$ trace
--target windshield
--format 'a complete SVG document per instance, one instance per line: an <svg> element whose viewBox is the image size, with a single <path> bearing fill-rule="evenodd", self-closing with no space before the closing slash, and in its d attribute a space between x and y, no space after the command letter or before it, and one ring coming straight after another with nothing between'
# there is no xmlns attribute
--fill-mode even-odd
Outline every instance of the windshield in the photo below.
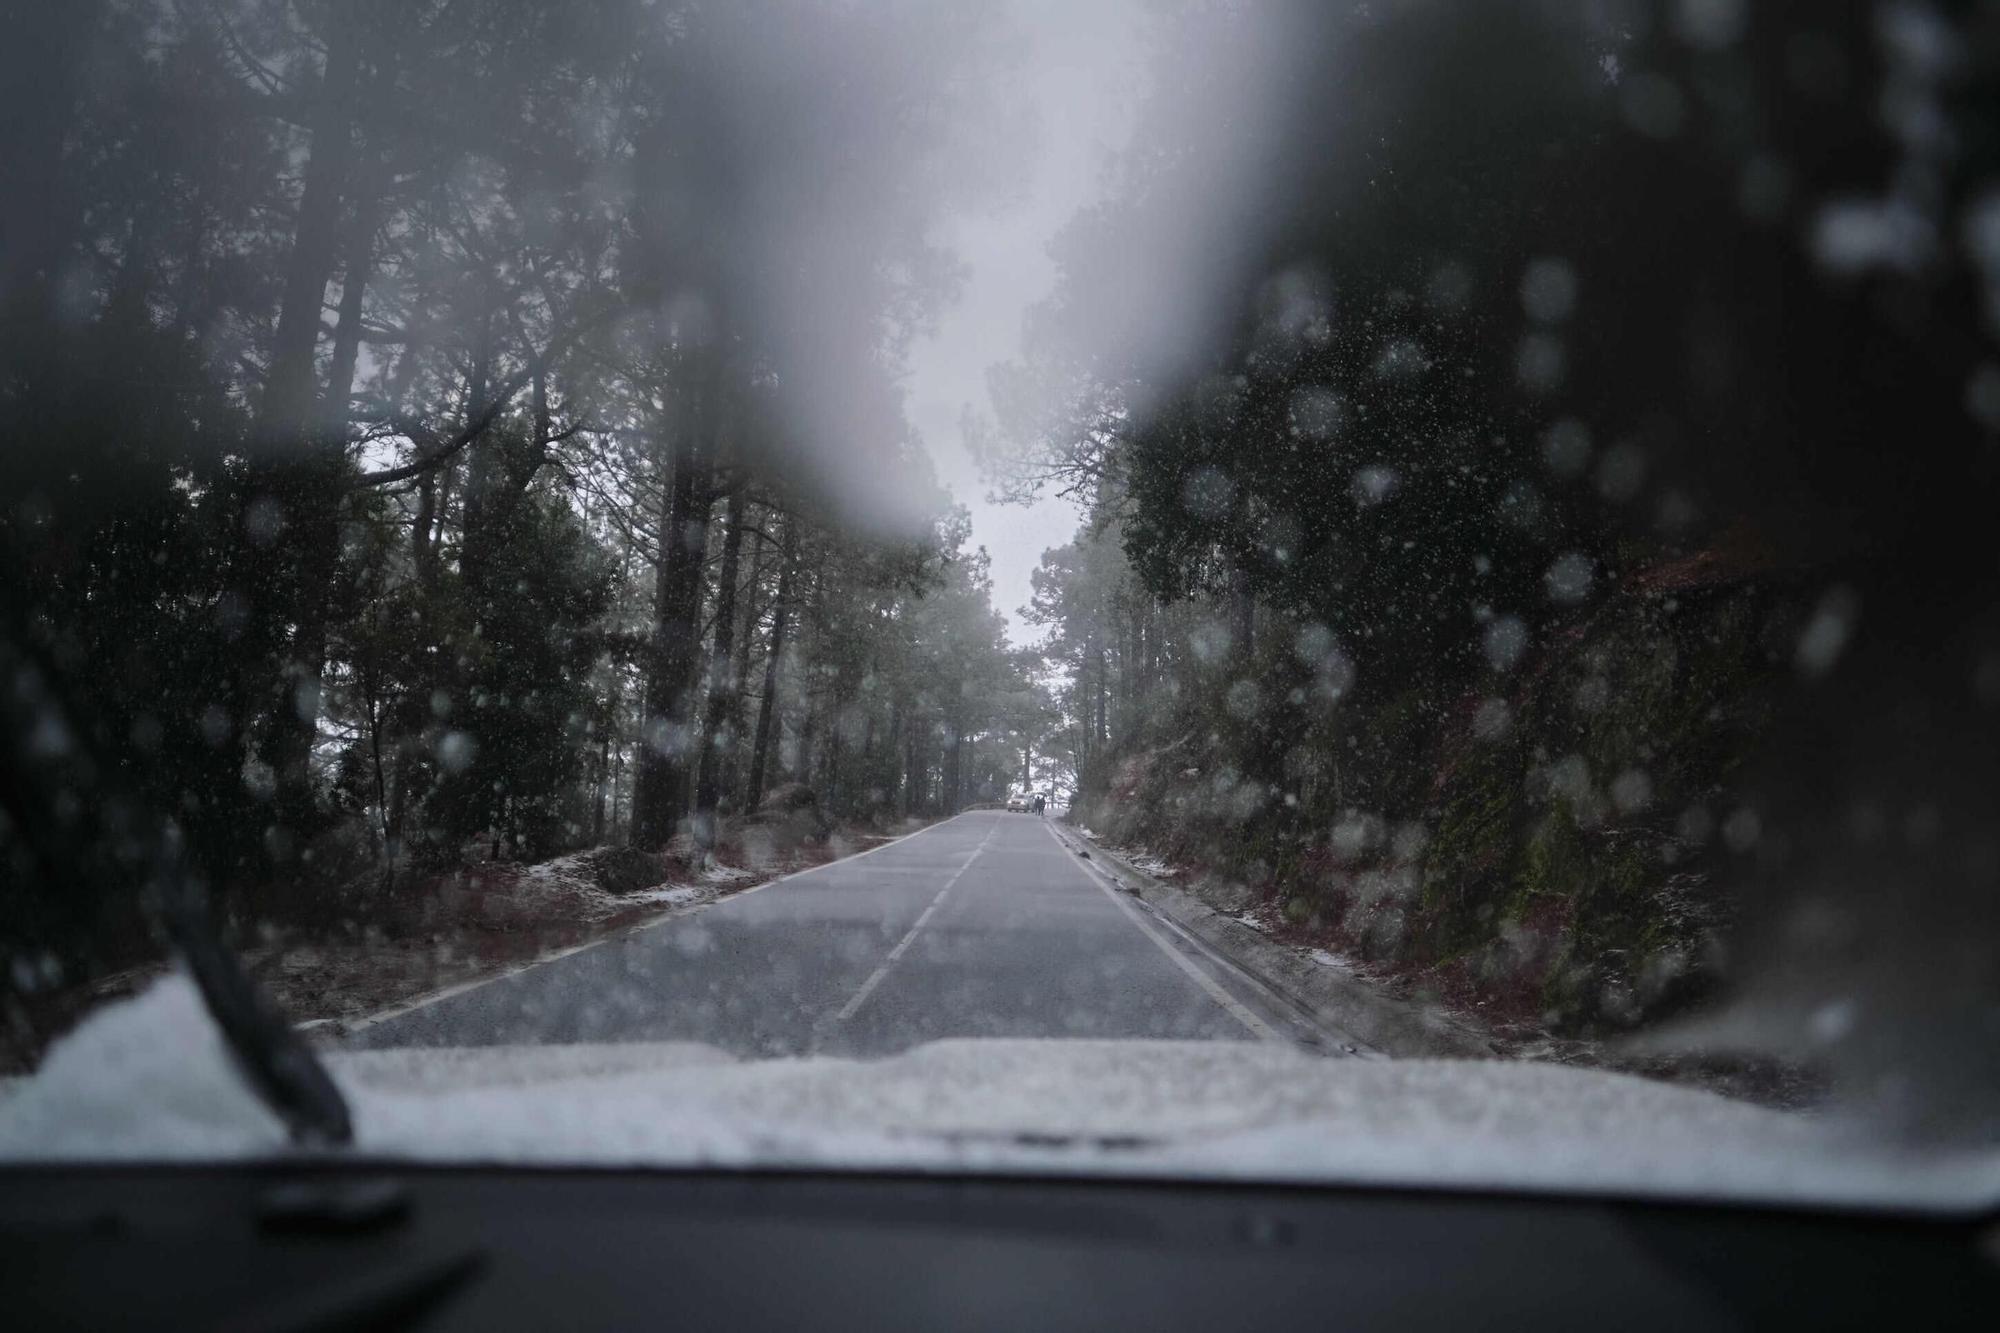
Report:
<svg viewBox="0 0 2000 1333"><path fill-rule="evenodd" d="M15 21L0 143L0 534L2 1157L213 1157L324 1151L445 1159L1117 1169L1962 1204L2000 1196L2000 561L2000 163L1994 14L1908 0L1836 6L1715 0L1429 3L522 0L75 0Z"/></svg>

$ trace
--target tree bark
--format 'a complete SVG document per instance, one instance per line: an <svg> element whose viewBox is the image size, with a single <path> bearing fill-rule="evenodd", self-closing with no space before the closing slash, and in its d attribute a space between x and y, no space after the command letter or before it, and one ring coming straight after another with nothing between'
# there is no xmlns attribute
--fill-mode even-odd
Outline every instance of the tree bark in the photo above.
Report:
<svg viewBox="0 0 2000 1333"><path fill-rule="evenodd" d="M766 573L764 554L767 538L761 526L753 523L746 517L749 530L757 539L756 554L741 584L740 600L742 608L738 621L729 687L735 708L730 729L731 743L722 750L718 765L718 782L723 799L740 799L743 794L744 763L748 740L742 711L747 703L752 654L765 607L759 596Z"/></svg>
<svg viewBox="0 0 2000 1333"><path fill-rule="evenodd" d="M1093 738L1093 751L1100 750L1107 741L1108 654L1101 638L1094 638L1096 665L1095 715Z"/></svg>
<svg viewBox="0 0 2000 1333"><path fill-rule="evenodd" d="M686 809L695 676L700 662L700 612L710 496L709 453L703 437L714 417L714 370L689 378L679 425L668 445L670 476L663 495L654 617L643 698L643 719L634 790L631 839L633 846L654 851L670 841Z"/></svg>
<svg viewBox="0 0 2000 1333"><path fill-rule="evenodd" d="M947 815L957 814L963 802L963 794L965 747L966 740L962 720L954 717L951 724L951 741L947 752L944 769L943 813Z"/></svg>
<svg viewBox="0 0 2000 1333"><path fill-rule="evenodd" d="M801 663L804 668L801 694L804 704L804 714L800 724L798 757L799 777L809 786L816 786L815 741L822 728L822 700L825 692L817 687L815 664L824 641L826 555L822 553L815 567L811 607L803 626L810 631L810 642L802 641ZM829 797L822 792L823 803Z"/></svg>
<svg viewBox="0 0 2000 1333"><path fill-rule="evenodd" d="M921 813L929 810L931 801L930 784L930 723L920 716L912 727L910 737L911 744L908 783L910 793L906 813Z"/></svg>
<svg viewBox="0 0 2000 1333"><path fill-rule="evenodd" d="M1248 664L1254 654L1255 601L1248 572L1238 565L1231 570L1229 581L1229 599L1232 637L1231 650L1237 662Z"/></svg>
<svg viewBox="0 0 2000 1333"><path fill-rule="evenodd" d="M275 680L243 690L246 710L270 709L263 752L276 777L280 819L299 828L310 824L315 813L309 762L317 725L326 631L326 593L339 557L338 513L345 435L329 429L319 413L315 363L325 291L340 257L340 215L353 157L352 108L360 61L359 6L351 2L335 5L329 22L328 51L312 121L311 140L270 359L256 421L256 435L267 456L254 474L243 536L248 542L237 564L262 636L281 656ZM285 524L274 538L255 517L257 504L276 504Z"/></svg>
<svg viewBox="0 0 2000 1333"><path fill-rule="evenodd" d="M796 561L796 523L788 520L782 547L780 572L773 610L773 618L745 798L746 809L755 810L761 802L777 714L777 695L781 662L786 645L786 636Z"/></svg>
<svg viewBox="0 0 2000 1333"><path fill-rule="evenodd" d="M310 155L305 168L296 224L257 425L267 444L296 447L313 411L315 379L315 357L325 290L338 260L340 204L352 157L352 102L360 62L359 6L350 0L332 6L328 51L312 123Z"/></svg>
<svg viewBox="0 0 2000 1333"><path fill-rule="evenodd" d="M733 668L738 587L745 518L745 488L740 478L731 487L725 512L725 528L718 582L714 638L708 661L706 706L696 784L695 813L697 837L705 847L713 844L716 814L721 794L721 772L724 749L734 750L741 725L740 700Z"/></svg>
<svg viewBox="0 0 2000 1333"><path fill-rule="evenodd" d="M354 200L346 242L341 293L330 367L321 413L326 429L337 433L344 444L361 340L363 298L373 272L375 234L379 220L379 202L371 197Z"/></svg>

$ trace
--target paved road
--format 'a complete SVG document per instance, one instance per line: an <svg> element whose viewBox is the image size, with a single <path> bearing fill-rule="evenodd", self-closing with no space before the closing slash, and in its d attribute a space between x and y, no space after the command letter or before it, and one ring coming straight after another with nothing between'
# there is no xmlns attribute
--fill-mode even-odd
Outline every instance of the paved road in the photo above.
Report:
<svg viewBox="0 0 2000 1333"><path fill-rule="evenodd" d="M1307 1025L1137 905L1102 885L1036 816L983 811L963 814L895 843L762 887L376 1022L352 1034L349 1045L373 1047L695 1040L745 1055L886 1054L947 1036L1315 1040Z"/></svg>

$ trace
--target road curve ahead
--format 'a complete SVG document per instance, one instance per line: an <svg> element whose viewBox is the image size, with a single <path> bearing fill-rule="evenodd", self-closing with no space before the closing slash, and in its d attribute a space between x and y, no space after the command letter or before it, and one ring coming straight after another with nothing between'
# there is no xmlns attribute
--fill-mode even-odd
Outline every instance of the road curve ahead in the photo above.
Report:
<svg viewBox="0 0 2000 1333"><path fill-rule="evenodd" d="M1098 881L1036 815L971 811L878 849L793 876L359 1027L346 1043L360 1048L692 1040L748 1056L890 1054L930 1040L957 1036L1312 1040L1308 1029L1174 931Z"/></svg>

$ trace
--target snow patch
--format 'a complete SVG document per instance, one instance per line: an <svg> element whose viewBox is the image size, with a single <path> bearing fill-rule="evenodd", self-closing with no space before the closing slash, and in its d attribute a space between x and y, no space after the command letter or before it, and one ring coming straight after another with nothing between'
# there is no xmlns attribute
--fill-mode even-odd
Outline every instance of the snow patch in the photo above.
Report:
<svg viewBox="0 0 2000 1333"><path fill-rule="evenodd" d="M266 1155L283 1151L288 1141L284 1127L247 1088L190 978L175 970L135 997L99 1008L49 1050L35 1076L17 1081L0 1108L0 1158L83 1156L111 1160L215 1158Z"/></svg>
<svg viewBox="0 0 2000 1333"><path fill-rule="evenodd" d="M592 860L598 849L570 854L520 868L517 877L488 889L489 893L534 898L550 906L560 904L564 916L586 923L600 921L636 907L678 907L712 900L725 888L758 878L754 870L714 863L694 873L695 883L666 882L629 892L615 893L600 887Z"/></svg>
<svg viewBox="0 0 2000 1333"><path fill-rule="evenodd" d="M615 901L624 904L666 905L677 906L705 900L711 896L709 889L699 885L682 885L662 884L653 888L616 896Z"/></svg>

